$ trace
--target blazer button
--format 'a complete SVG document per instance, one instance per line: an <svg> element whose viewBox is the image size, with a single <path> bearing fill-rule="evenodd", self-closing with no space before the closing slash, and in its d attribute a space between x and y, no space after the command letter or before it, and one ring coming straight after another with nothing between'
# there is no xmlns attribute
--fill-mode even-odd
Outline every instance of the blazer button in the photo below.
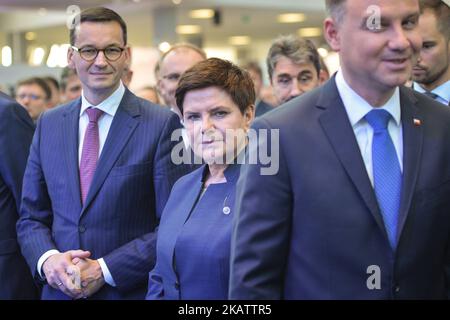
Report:
<svg viewBox="0 0 450 320"><path fill-rule="evenodd" d="M177 291L180 290L180 285L178 281L177 280L174 284L174 286Z"/></svg>
<svg viewBox="0 0 450 320"><path fill-rule="evenodd" d="M395 293L399 293L400 291L400 286L398 285L396 285L394 289Z"/></svg>
<svg viewBox="0 0 450 320"><path fill-rule="evenodd" d="M84 233L86 231L86 227L84 225L80 225L78 228L78 229L80 233Z"/></svg>

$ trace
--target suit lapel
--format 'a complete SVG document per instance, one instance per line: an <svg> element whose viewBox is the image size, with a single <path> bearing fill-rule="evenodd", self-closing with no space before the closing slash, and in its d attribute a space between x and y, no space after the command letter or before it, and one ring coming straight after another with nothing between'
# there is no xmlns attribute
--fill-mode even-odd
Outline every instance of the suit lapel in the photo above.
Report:
<svg viewBox="0 0 450 320"><path fill-rule="evenodd" d="M95 197L120 154L123 149L126 145L129 139L139 123L138 118L140 115L137 105L138 103L130 92L127 89L118 108L113 120L104 146L102 152L98 161L96 170L80 216L83 215L87 208Z"/></svg>
<svg viewBox="0 0 450 320"><path fill-rule="evenodd" d="M63 137L64 151L68 176L68 183L72 193L73 198L73 202L77 207L76 213L81 211L81 199L79 175L78 154L78 144L79 116L81 104L81 99L79 99L72 103L72 104L63 115L63 121L61 122Z"/></svg>
<svg viewBox="0 0 450 320"><path fill-rule="evenodd" d="M387 237L383 220L378 205L374 191L369 179L354 132L349 120L335 83L334 78L326 83L322 90L318 102L318 108L325 110L319 118L323 129L331 144L333 149L351 180L358 191L382 232Z"/></svg>
<svg viewBox="0 0 450 320"><path fill-rule="evenodd" d="M175 270L175 245L182 228L190 216L193 210L201 191L202 183L202 179L203 175L207 169L205 164L201 169L197 171L195 176L192 177L192 183L189 184L190 188L183 190L184 194L182 197L184 200L183 202L179 203L178 208L182 208L176 214L178 219L170 219L175 224L170 227L171 232L170 241L168 247L168 251L171 255L169 257L172 262L172 266Z"/></svg>
<svg viewBox="0 0 450 320"><path fill-rule="evenodd" d="M403 134L403 168L402 191L398 226L397 239L399 239L409 211L415 187L420 166L421 155L423 139L423 130L422 125L416 125L414 120L418 120L423 121L419 111L416 105L417 100L409 89L401 87L400 91L401 111Z"/></svg>

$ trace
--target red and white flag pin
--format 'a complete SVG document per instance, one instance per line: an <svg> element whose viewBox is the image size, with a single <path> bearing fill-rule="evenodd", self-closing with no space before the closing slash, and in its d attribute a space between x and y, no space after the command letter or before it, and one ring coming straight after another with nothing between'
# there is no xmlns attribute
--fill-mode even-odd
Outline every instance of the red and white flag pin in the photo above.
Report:
<svg viewBox="0 0 450 320"><path fill-rule="evenodd" d="M420 119L418 119L414 118L413 121L415 126L421 126L422 123Z"/></svg>

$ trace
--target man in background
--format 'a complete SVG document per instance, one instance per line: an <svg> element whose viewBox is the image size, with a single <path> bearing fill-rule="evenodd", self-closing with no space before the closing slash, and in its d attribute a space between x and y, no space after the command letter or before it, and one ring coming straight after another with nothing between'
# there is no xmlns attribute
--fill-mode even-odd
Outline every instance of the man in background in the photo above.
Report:
<svg viewBox="0 0 450 320"><path fill-rule="evenodd" d="M422 0L422 13L419 19L419 28L423 41L422 47L417 65L413 68L413 78L414 82L413 87L418 92L423 93L435 100L448 106L450 102L450 6L441 0Z"/></svg>
<svg viewBox="0 0 450 320"><path fill-rule="evenodd" d="M38 299L38 291L35 285L30 271L21 253L17 242L16 223L19 216L18 212L20 207L22 188L22 181L34 129L34 124L25 109L8 96L0 92L0 144L1 148L0 157L0 300L9 299Z"/></svg>
<svg viewBox="0 0 450 320"><path fill-rule="evenodd" d="M257 62L250 62L243 66L244 69L248 71L253 82L254 83L256 99L255 104L255 117L258 117L274 109L273 107L261 98L261 92L263 85L263 79L262 70Z"/></svg>
<svg viewBox="0 0 450 320"><path fill-rule="evenodd" d="M157 88L165 104L182 119L181 113L176 105L175 94L179 79L185 71L197 63L206 59L206 53L201 49L194 45L187 43L179 43L171 47L171 49L164 53L161 58L156 72L157 80Z"/></svg>
<svg viewBox="0 0 450 320"><path fill-rule="evenodd" d="M44 111L48 109L51 99L51 90L47 83L41 78L36 77L32 77L21 81L17 83L16 90L16 99L27 111L34 122L36 122L39 117Z"/></svg>
<svg viewBox="0 0 450 320"><path fill-rule="evenodd" d="M63 103L71 101L76 99L81 96L82 85L80 80L77 74L75 69L72 69L68 67L65 67L62 72L60 81L60 85L62 100Z"/></svg>
<svg viewBox="0 0 450 320"><path fill-rule="evenodd" d="M58 82L54 77L50 76L47 76L42 78L47 84L50 89L51 93L51 98L47 106L47 110L57 106L58 105L63 101L61 101L60 90L60 86Z"/></svg>
<svg viewBox="0 0 450 320"><path fill-rule="evenodd" d="M153 86L146 86L136 91L136 95L141 98L145 99L155 104L160 104L158 94L156 88Z"/></svg>
<svg viewBox="0 0 450 320"><path fill-rule="evenodd" d="M311 41L292 35L278 37L274 40L271 46L266 60L267 64L270 81L277 101L277 106L287 102L296 97L321 85L326 79L326 75L321 69L319 55L315 46Z"/></svg>

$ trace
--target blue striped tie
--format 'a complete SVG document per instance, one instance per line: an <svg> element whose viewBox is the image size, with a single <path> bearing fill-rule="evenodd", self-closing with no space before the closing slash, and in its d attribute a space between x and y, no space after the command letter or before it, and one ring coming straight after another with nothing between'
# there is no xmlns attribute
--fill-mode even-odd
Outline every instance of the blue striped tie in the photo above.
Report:
<svg viewBox="0 0 450 320"><path fill-rule="evenodd" d="M396 243L400 202L402 182L402 175L396 151L387 128L391 115L385 110L379 109L375 109L366 114L365 118L372 127L374 131L372 145L372 156L373 168L374 186L375 192L382 215L391 247L394 249L396 248Z"/></svg>

